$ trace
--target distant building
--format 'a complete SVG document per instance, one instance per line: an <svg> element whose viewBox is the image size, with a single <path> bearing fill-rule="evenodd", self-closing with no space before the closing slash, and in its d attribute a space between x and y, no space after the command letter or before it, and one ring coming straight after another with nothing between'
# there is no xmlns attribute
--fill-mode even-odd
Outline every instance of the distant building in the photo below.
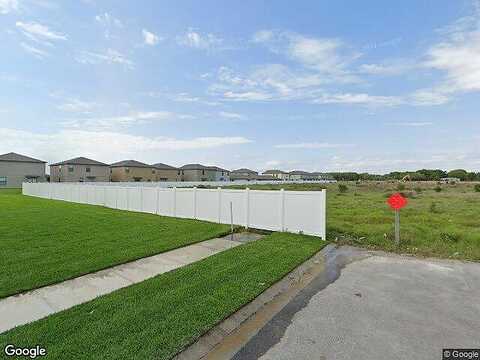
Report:
<svg viewBox="0 0 480 360"><path fill-rule="evenodd" d="M264 175L268 175L272 176L276 179L281 180L289 180L290 178L289 173L281 170L267 170L262 173Z"/></svg>
<svg viewBox="0 0 480 360"><path fill-rule="evenodd" d="M444 177L446 178L442 178L441 177L440 182L445 183L456 183L461 181L461 179L453 177Z"/></svg>
<svg viewBox="0 0 480 360"><path fill-rule="evenodd" d="M179 171L180 170L175 167L165 164L161 163L157 163L151 166L153 166L155 170L155 181L180 181L180 176Z"/></svg>
<svg viewBox="0 0 480 360"><path fill-rule="evenodd" d="M51 182L106 182L110 181L110 165L94 160L83 157L76 158L50 165L50 176Z"/></svg>
<svg viewBox="0 0 480 360"><path fill-rule="evenodd" d="M180 177L180 181L229 181L230 179L228 170L224 169L214 166L207 166L199 164L188 164L179 168L178 173Z"/></svg>
<svg viewBox="0 0 480 360"><path fill-rule="evenodd" d="M240 180L244 180L248 181L253 180L257 180L259 175L257 171L249 170L251 169L242 168L240 169L232 170L230 173L230 179L231 181Z"/></svg>
<svg viewBox="0 0 480 360"><path fill-rule="evenodd" d="M110 165L111 173L111 181L116 182L145 182L156 181L156 170L154 166L150 165L134 160L126 160L117 162Z"/></svg>
<svg viewBox="0 0 480 360"><path fill-rule="evenodd" d="M316 180L316 177L310 173L305 171L302 171L297 170L289 172L289 179L292 180L306 180L304 181L311 180Z"/></svg>
<svg viewBox="0 0 480 360"><path fill-rule="evenodd" d="M42 182L46 180L45 167L46 169L46 162L41 160L36 159L15 153L11 152L6 154L0 155L0 188L20 188L23 182Z"/></svg>

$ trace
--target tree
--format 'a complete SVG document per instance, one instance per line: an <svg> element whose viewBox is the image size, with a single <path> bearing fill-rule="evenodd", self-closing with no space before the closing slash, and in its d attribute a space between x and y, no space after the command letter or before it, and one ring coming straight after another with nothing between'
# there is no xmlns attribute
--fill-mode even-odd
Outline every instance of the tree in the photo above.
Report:
<svg viewBox="0 0 480 360"><path fill-rule="evenodd" d="M463 169L456 169L448 172L448 177L451 177L460 179L461 181L465 181L467 178L467 171Z"/></svg>

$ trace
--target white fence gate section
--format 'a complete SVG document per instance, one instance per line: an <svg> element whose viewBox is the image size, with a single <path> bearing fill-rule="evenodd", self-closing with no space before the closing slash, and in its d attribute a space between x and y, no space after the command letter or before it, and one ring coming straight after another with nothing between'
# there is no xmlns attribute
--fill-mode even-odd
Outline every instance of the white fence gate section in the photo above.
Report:
<svg viewBox="0 0 480 360"><path fill-rule="evenodd" d="M277 231L283 231L313 235L326 239L326 191L280 191L213 189L180 188L140 187L123 187L119 186L51 183L23 183L23 195L102 206L117 209L149 213L167 216L196 219L226 224L231 224L231 207L233 215L233 224L247 227Z"/></svg>

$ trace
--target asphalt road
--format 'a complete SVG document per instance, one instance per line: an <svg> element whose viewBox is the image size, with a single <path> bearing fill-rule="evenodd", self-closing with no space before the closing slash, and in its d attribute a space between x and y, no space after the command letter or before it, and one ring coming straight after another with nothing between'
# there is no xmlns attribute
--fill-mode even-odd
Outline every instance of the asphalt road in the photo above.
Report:
<svg viewBox="0 0 480 360"><path fill-rule="evenodd" d="M351 359L360 360L409 359L442 360L442 348L480 348L480 264L444 260L427 260L345 248L336 251L329 261L328 272L311 283L251 339L235 356L236 360L262 359L267 360L294 360Z"/></svg>

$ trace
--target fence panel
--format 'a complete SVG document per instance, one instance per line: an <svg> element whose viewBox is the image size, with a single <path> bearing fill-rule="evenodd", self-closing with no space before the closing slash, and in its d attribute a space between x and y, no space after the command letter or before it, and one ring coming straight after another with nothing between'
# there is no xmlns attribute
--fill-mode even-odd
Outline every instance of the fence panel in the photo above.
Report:
<svg viewBox="0 0 480 360"><path fill-rule="evenodd" d="M233 223L237 225L248 226L247 221L247 200L246 196L247 192L243 190L222 190L220 198L220 222L226 224L231 224L231 214L233 217ZM232 215L231 213L231 205L232 204Z"/></svg>
<svg viewBox="0 0 480 360"><path fill-rule="evenodd" d="M325 236L324 225L325 227L324 218L325 213L324 208L325 191L319 191L314 194L297 191L285 192L284 209L284 230L290 232L302 232L306 234L315 235L323 237Z"/></svg>
<svg viewBox="0 0 480 360"><path fill-rule="evenodd" d="M158 211L157 213L160 215L167 216L175 216L174 214L175 200L174 193L174 189L160 189L159 187L158 192L158 197L159 199L157 207Z"/></svg>
<svg viewBox="0 0 480 360"><path fill-rule="evenodd" d="M112 208L185 218L191 218L227 224L231 223L231 208L233 212L233 224L242 226L277 231L300 232L325 238L326 191L303 192L299 191L266 191L183 188L128 187L86 184L72 184L42 183L34 184L24 183L23 188L23 194L28 195L88 204L106 206Z"/></svg>
<svg viewBox="0 0 480 360"><path fill-rule="evenodd" d="M195 213L195 189L175 189L176 195L176 202L175 200L176 208L176 212L174 216L184 218L195 218L196 214Z"/></svg>
<svg viewBox="0 0 480 360"><path fill-rule="evenodd" d="M109 186L105 187L105 206L111 208L117 208L117 188L115 187L107 187Z"/></svg>
<svg viewBox="0 0 480 360"><path fill-rule="evenodd" d="M271 230L282 230L281 213L281 206L282 204L280 191L250 191L249 208L249 226L255 228Z"/></svg>
<svg viewBox="0 0 480 360"><path fill-rule="evenodd" d="M142 203L142 210L143 212L155 214L157 210L157 192L155 188L142 188L143 190Z"/></svg>
<svg viewBox="0 0 480 360"><path fill-rule="evenodd" d="M197 219L214 222L218 222L219 216L219 208L218 204L219 198L219 191L215 189L197 189L196 196L196 215Z"/></svg>

